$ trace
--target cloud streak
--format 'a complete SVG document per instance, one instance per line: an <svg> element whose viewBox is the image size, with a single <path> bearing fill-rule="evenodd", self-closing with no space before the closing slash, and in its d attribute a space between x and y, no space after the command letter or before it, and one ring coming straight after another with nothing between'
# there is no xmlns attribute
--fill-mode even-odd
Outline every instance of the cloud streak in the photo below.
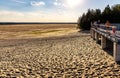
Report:
<svg viewBox="0 0 120 78"><path fill-rule="evenodd" d="M23 13L11 11L5 11L7 10L3 11L0 11L0 15L1 17L4 16L8 17L9 16L23 16Z"/></svg>
<svg viewBox="0 0 120 78"><path fill-rule="evenodd" d="M45 2L41 1L31 1L31 5L34 6L44 6L45 4Z"/></svg>
<svg viewBox="0 0 120 78"><path fill-rule="evenodd" d="M18 3L27 3L25 1L21 0L11 0Z"/></svg>
<svg viewBox="0 0 120 78"><path fill-rule="evenodd" d="M28 12L23 12L9 11L0 11L0 18L1 16L0 22L76 22L75 18L76 20L76 17L73 17L72 14L63 13L62 15L58 13L46 12L42 11Z"/></svg>

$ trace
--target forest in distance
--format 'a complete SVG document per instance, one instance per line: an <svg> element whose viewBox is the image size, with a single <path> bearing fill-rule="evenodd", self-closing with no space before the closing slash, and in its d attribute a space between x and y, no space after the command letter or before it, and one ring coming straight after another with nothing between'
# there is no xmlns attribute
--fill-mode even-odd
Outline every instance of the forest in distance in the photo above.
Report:
<svg viewBox="0 0 120 78"><path fill-rule="evenodd" d="M104 22L109 21L111 23L120 23L120 4L116 4L116 5L110 7L109 5L106 6L102 12L100 9L94 9L96 10L92 9L88 9L88 10L85 14L84 12L82 16L78 18L78 28L84 30L89 30L91 26L91 22L98 21L99 19L100 23L106 23Z"/></svg>

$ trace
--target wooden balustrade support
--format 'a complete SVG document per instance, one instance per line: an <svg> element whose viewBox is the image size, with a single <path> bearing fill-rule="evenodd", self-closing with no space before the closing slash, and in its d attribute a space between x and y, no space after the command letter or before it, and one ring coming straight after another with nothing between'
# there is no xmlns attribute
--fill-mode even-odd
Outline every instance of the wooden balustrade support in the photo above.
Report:
<svg viewBox="0 0 120 78"><path fill-rule="evenodd" d="M101 48L104 49L106 48L106 36L105 38L102 34L101 37Z"/></svg>
<svg viewBox="0 0 120 78"><path fill-rule="evenodd" d="M95 38L97 44L99 42L100 34L96 32L95 33Z"/></svg>
<svg viewBox="0 0 120 78"><path fill-rule="evenodd" d="M93 38L95 41L95 31L93 31Z"/></svg>
<svg viewBox="0 0 120 78"><path fill-rule="evenodd" d="M118 44L115 42L114 41L113 48L113 56L115 60L116 61L120 61L120 44Z"/></svg>

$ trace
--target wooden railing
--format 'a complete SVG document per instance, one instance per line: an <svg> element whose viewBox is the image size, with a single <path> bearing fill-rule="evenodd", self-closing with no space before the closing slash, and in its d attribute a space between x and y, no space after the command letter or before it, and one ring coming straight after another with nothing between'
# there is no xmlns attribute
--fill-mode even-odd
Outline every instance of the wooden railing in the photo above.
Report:
<svg viewBox="0 0 120 78"><path fill-rule="evenodd" d="M120 26L115 26L114 24L110 26L107 27L105 24L94 24L90 27L97 29L96 30L102 31L100 32L105 32L106 34L113 35L114 33L114 36L120 37Z"/></svg>
<svg viewBox="0 0 120 78"><path fill-rule="evenodd" d="M92 25L91 27L90 34L91 32L91 36L95 41L96 39L97 44L98 42L102 43L100 44L102 49L106 49L104 48L111 49L112 48L113 50L113 56L115 60L116 61L120 61L120 35L118 33L120 30L118 30L117 26L116 29L117 32L115 32L114 27L113 29L114 25L112 26L107 27L103 24L94 24L96 25ZM114 44L110 44L110 42L111 42ZM109 47L109 45L112 46L112 47ZM107 41L111 41L109 42Z"/></svg>

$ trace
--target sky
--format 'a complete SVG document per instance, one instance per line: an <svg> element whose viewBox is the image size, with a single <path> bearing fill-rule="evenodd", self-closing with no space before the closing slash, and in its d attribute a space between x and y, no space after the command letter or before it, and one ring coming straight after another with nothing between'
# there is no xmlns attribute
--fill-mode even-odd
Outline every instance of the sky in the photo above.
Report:
<svg viewBox="0 0 120 78"><path fill-rule="evenodd" d="M111 6L115 5L116 4L120 4L120 0L0 0L0 22L77 22L78 17L80 17L85 11L86 13L88 9L98 9L98 8L102 10L109 4Z"/></svg>

